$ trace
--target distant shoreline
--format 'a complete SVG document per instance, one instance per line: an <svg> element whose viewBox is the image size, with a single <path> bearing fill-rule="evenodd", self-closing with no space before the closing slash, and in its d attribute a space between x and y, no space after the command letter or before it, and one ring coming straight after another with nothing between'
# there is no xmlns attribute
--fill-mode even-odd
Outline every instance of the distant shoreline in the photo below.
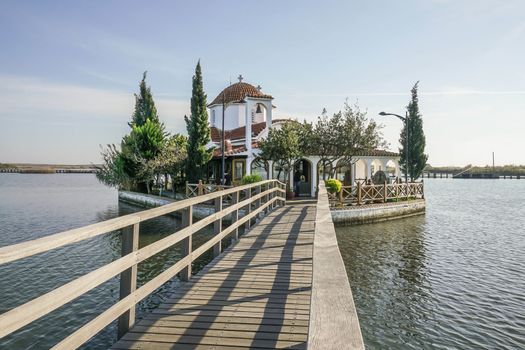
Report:
<svg viewBox="0 0 525 350"><path fill-rule="evenodd" d="M94 173L99 165L93 164L79 164L75 165L67 164L43 164L21 163L0 163L0 173L25 173L40 174L63 173Z"/></svg>

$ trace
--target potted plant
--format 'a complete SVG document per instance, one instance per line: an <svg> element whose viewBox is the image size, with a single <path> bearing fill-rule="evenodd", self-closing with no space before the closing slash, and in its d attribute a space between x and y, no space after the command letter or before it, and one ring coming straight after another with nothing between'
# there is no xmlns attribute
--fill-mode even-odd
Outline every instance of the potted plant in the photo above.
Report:
<svg viewBox="0 0 525 350"><path fill-rule="evenodd" d="M336 179L329 179L325 181L325 185L328 192L332 194L335 194L340 192L342 188L342 182Z"/></svg>

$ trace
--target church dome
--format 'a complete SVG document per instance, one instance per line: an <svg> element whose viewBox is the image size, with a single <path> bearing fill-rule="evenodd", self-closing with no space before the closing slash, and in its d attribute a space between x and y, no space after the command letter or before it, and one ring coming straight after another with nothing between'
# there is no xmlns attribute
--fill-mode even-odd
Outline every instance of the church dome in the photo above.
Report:
<svg viewBox="0 0 525 350"><path fill-rule="evenodd" d="M264 94L257 88L250 84L242 82L238 82L229 86L222 91L208 106L218 105L223 103L240 102L246 97L253 97L257 98L274 99L271 95Z"/></svg>

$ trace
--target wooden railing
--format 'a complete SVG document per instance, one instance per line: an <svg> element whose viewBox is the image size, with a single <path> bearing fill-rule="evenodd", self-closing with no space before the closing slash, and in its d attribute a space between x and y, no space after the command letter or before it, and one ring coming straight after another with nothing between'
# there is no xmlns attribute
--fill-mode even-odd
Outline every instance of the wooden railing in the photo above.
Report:
<svg viewBox="0 0 525 350"><path fill-rule="evenodd" d="M222 185L210 184L206 184L199 180L198 184L191 184L186 181L186 188L185 195L186 193L186 198L190 198L207 194L219 191L226 189L232 188L233 186Z"/></svg>
<svg viewBox="0 0 525 350"><path fill-rule="evenodd" d="M192 262L207 251L213 248L215 256L221 253L221 241L231 234L237 240L239 227L249 228L253 219L259 215L285 203L285 185L276 180L269 180L215 192L148 210L143 211L26 242L0 248L0 265L4 264L117 230L122 229L122 257L87 274L0 315L0 338L12 333L75 299L108 280L120 274L120 300L109 308L56 345L53 349L72 349L77 348L118 318L118 329L119 337L126 333L134 323L136 304L179 273L182 280L188 280L191 275ZM173 212L182 212L182 229L138 250L139 223ZM141 262L179 242L183 244L183 257L173 265L137 289L137 265ZM192 206L211 200L215 202L215 213L193 224L192 217ZM192 252L192 235L210 224L214 225L214 236ZM233 204L223 210L223 198L231 195ZM231 224L223 230L222 219L228 215L232 216ZM244 208L245 215L239 218L239 210Z"/></svg>
<svg viewBox="0 0 525 350"><path fill-rule="evenodd" d="M335 193L328 193L329 202L332 206L339 205L360 205L376 203L385 203L391 201L395 202L401 200L424 198L424 187L423 182L405 183L393 183L391 184L385 183L381 185L367 185L359 182L354 186L342 186L341 192Z"/></svg>

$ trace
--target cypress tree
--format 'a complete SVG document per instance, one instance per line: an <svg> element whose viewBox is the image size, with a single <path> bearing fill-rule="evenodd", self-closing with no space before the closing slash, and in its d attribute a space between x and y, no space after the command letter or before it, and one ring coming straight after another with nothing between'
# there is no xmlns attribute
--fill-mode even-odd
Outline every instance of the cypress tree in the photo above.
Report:
<svg viewBox="0 0 525 350"><path fill-rule="evenodd" d="M419 178L427 162L429 156L425 154L426 139L423 129L422 115L420 113L418 103L418 80L411 90L411 100L407 107L407 116L399 140L401 144L400 151L400 159L401 167L404 172L406 171L406 160L408 155L409 167L408 175L412 181ZM408 151L406 148L406 132L408 126Z"/></svg>
<svg viewBox="0 0 525 350"><path fill-rule="evenodd" d="M135 185L134 190L150 192L150 186L153 176L149 162L153 161L161 151L163 149L167 135L164 124L160 122L151 91L151 88L147 86L145 81L147 72L144 72L143 77L139 85L140 89L139 94L135 94L136 103L134 112L131 120L128 124L132 130L128 135L124 136L121 143L123 166L124 170Z"/></svg>
<svg viewBox="0 0 525 350"><path fill-rule="evenodd" d="M186 176L190 182L195 182L202 178L207 164L211 158L213 149L205 149L210 140L210 130L206 106L206 94L204 93L200 60L198 61L195 71L195 74L192 79L191 114L189 118L185 116L186 125L188 134L188 139L187 150L188 160L186 166Z"/></svg>
<svg viewBox="0 0 525 350"><path fill-rule="evenodd" d="M147 72L143 72L143 78L139 84L140 90L139 95L135 94L136 103L134 112L132 116L132 121L129 123L130 127L137 126L141 126L145 124L148 119L152 122L158 124L160 123L159 119L153 98L151 91L151 88L147 86L145 80L146 80Z"/></svg>

